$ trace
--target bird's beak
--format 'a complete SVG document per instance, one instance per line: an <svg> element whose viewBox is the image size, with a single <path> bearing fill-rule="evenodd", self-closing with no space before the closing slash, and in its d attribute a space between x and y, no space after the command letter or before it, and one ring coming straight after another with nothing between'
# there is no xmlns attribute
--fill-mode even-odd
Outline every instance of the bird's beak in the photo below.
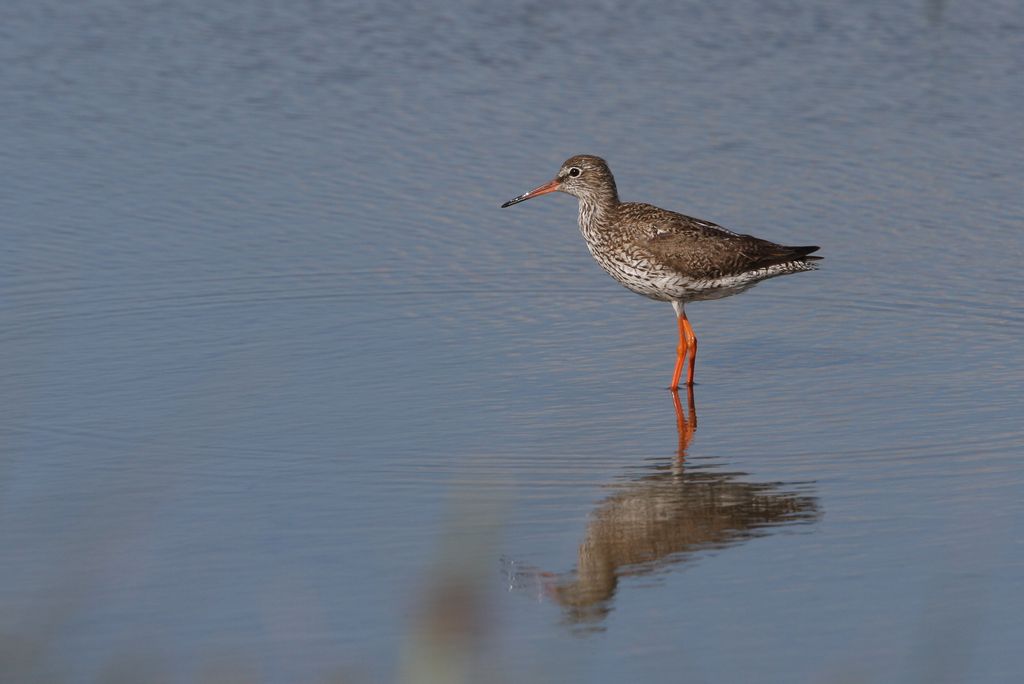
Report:
<svg viewBox="0 0 1024 684"><path fill-rule="evenodd" d="M557 178L549 182L502 204L500 208L505 208L518 203L537 196L553 192L559 190L561 181Z"/></svg>

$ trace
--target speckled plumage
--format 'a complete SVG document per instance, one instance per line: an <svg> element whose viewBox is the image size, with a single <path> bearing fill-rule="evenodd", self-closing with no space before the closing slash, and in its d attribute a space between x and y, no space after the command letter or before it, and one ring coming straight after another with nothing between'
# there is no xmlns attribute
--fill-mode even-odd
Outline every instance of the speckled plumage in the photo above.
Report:
<svg viewBox="0 0 1024 684"><path fill-rule="evenodd" d="M657 300L672 302L680 319L680 359L677 364L673 385L677 387L681 361L687 349L692 346L689 384L692 380L696 341L682 308L687 302L720 298L740 293L771 277L815 269L817 246L786 246L751 236L738 234L712 223L646 204L620 201L614 179L604 159L590 155L577 155L565 161L555 179L502 205L506 207L541 194L558 191L573 195L579 199L579 228L593 257L617 281L632 291Z"/></svg>
<svg viewBox="0 0 1024 684"><path fill-rule="evenodd" d="M603 159L580 154L565 161L562 169L581 168L581 179L589 175L586 192L573 193L579 198L579 227L591 253L599 264L616 280L631 290L656 300L685 302L719 298L739 293L770 277L814 269L811 261L819 258L807 256L818 247L789 247L746 235L740 235L715 224L647 204L619 201L614 179Z"/></svg>

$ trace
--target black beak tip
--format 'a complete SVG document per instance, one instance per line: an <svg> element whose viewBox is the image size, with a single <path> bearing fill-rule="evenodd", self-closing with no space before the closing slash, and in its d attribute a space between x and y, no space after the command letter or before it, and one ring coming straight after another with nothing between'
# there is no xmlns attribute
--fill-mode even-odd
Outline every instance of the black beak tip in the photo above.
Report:
<svg viewBox="0 0 1024 684"><path fill-rule="evenodd" d="M513 205L523 201L528 198L524 196L519 196L502 204L500 208L506 208Z"/></svg>

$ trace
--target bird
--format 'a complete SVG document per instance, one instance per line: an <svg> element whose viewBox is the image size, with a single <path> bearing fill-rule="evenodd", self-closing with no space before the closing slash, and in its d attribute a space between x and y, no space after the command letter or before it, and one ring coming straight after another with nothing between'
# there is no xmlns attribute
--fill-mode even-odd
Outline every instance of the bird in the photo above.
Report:
<svg viewBox="0 0 1024 684"><path fill-rule="evenodd" d="M688 357L686 385L693 386L697 347L697 338L685 312L685 305L690 302L723 298L744 292L763 280L792 273L815 270L820 256L810 256L819 246L787 246L749 235L735 233L717 224L647 204L620 201L615 180L605 159L592 155L575 155L563 163L554 179L501 205L505 208L548 193L563 192L578 198L578 226L592 256L608 274L631 291L655 300L670 302L676 314L679 337L676 361L669 390L677 390L684 365Z"/></svg>

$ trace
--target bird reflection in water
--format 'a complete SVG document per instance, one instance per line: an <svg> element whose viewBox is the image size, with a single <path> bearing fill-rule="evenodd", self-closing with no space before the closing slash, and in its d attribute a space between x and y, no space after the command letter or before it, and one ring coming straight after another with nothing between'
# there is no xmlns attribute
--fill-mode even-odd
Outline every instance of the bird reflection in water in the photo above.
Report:
<svg viewBox="0 0 1024 684"><path fill-rule="evenodd" d="M601 629L604 617L609 613L620 578L648 574L691 559L698 550L723 549L752 538L768 534L779 526L813 522L818 514L815 497L800 492L798 486L781 483L755 483L742 481L746 473L720 471L712 464L696 466L686 463L687 451L698 425L692 386L687 388L687 406L684 411L678 392L672 392L679 441L676 457L648 467L655 472L613 487L615 491L592 512L574 570L559 574L544 572L514 563L506 563L511 589L534 591L563 606L568 621L583 628Z"/></svg>

